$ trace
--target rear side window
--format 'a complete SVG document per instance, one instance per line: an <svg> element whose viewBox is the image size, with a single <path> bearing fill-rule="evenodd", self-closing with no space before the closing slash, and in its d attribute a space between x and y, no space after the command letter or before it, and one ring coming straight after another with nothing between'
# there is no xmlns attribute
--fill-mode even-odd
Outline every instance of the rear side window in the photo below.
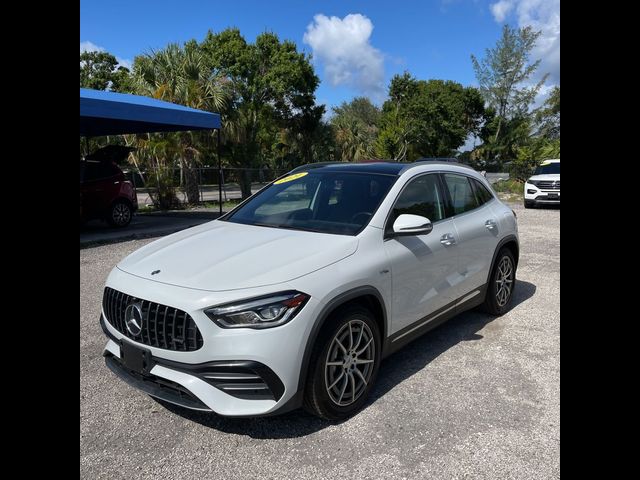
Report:
<svg viewBox="0 0 640 480"><path fill-rule="evenodd" d="M488 202L493 199L493 196L483 184L479 181L475 179L470 179L474 187L475 192L478 203L481 205Z"/></svg>
<svg viewBox="0 0 640 480"><path fill-rule="evenodd" d="M419 177L410 181L406 186L398 198L394 206L391 217L386 228L392 228L393 224L399 215L404 214L410 214L419 215L428 218L431 222L435 222L444 218L445 214L443 197L439 185L437 174L427 174Z"/></svg>
<svg viewBox="0 0 640 480"><path fill-rule="evenodd" d="M467 176L445 173L443 177L448 189L451 200L454 216L479 207L469 179Z"/></svg>

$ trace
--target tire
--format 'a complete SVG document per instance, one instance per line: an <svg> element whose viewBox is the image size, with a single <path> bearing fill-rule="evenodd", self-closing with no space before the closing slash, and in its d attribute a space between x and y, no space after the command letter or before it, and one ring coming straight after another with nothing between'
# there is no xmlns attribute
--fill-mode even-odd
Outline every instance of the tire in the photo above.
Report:
<svg viewBox="0 0 640 480"><path fill-rule="evenodd" d="M526 209L533 208L535 206L535 202L533 201L529 201L525 200L524 202L524 206Z"/></svg>
<svg viewBox="0 0 640 480"><path fill-rule="evenodd" d="M498 316L507 312L511 307L516 281L516 264L512 252L504 246L498 253L490 278L483 307L484 311L490 314ZM505 295L505 288L509 290Z"/></svg>
<svg viewBox="0 0 640 480"><path fill-rule="evenodd" d="M347 418L362 408L375 382L379 368L381 356L381 338L378 326L369 310L357 305L350 305L335 312L327 321L321 332L311 357L304 395L304 408L310 413L331 421L339 421ZM348 356L343 352L353 352L357 354ZM345 348L340 348L338 342ZM335 363L330 366L327 362Z"/></svg>
<svg viewBox="0 0 640 480"><path fill-rule="evenodd" d="M107 218L107 222L112 226L120 228L125 227L130 223L132 218L133 212L131 207L129 203L123 200L116 200L111 206L109 210Z"/></svg>

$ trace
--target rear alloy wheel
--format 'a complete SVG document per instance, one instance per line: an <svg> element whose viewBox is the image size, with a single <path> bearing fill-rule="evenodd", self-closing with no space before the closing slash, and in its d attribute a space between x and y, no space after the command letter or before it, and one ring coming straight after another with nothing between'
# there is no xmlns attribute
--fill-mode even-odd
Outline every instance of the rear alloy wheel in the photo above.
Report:
<svg viewBox="0 0 640 480"><path fill-rule="evenodd" d="M110 225L117 227L123 227L127 226L130 222L132 218L132 210L130 206L127 202L123 201L115 201L111 207L109 213L107 220Z"/></svg>
<svg viewBox="0 0 640 480"><path fill-rule="evenodd" d="M493 315L501 315L507 311L510 307L516 280L515 277L515 262L512 252L507 248L502 248L498 254L496 262L488 286L484 306L484 310Z"/></svg>
<svg viewBox="0 0 640 480"><path fill-rule="evenodd" d="M311 413L330 420L339 420L347 418L361 408L375 380L380 362L380 336L377 325L369 311L359 306L350 306L340 312L331 319L323 331L318 346L311 359L310 370L305 391L305 406Z"/></svg>

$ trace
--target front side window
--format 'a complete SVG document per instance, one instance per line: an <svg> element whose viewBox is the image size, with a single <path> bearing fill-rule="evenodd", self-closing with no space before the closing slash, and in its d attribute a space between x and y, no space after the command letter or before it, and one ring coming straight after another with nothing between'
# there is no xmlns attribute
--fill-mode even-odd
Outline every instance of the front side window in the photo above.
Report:
<svg viewBox="0 0 640 480"><path fill-rule="evenodd" d="M389 220L387 224L387 229L392 229L393 224L400 214L411 214L418 215L428 218L432 223L444 218L445 214L443 198L439 186L437 174L428 174L419 177L410 181L403 190L396 202Z"/></svg>
<svg viewBox="0 0 640 480"><path fill-rule="evenodd" d="M312 171L291 175L275 182L257 194L244 204L220 220L251 225L339 234L355 235L366 226L393 184L397 177L388 175L359 173L316 171Z"/></svg>
<svg viewBox="0 0 640 480"><path fill-rule="evenodd" d="M464 175L460 175L445 173L443 177L448 189L451 200L454 216L476 208L478 204L470 183L470 179Z"/></svg>

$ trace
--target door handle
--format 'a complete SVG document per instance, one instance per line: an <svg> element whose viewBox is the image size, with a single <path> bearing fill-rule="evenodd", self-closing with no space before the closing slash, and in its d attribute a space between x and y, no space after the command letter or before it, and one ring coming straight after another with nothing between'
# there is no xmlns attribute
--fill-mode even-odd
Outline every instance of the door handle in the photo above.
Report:
<svg viewBox="0 0 640 480"><path fill-rule="evenodd" d="M439 242L445 246L450 246L455 244L456 242L455 238L452 233L449 233L442 235Z"/></svg>
<svg viewBox="0 0 640 480"><path fill-rule="evenodd" d="M489 230L493 230L497 225L496 221L492 219L490 219L485 222L485 227Z"/></svg>

